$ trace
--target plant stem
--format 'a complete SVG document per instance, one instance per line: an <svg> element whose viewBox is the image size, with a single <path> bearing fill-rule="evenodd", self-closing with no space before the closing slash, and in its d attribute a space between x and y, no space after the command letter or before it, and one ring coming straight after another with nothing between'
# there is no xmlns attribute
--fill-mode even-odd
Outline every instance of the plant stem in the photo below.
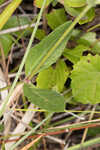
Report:
<svg viewBox="0 0 100 150"><path fill-rule="evenodd" d="M82 148L85 148L90 146L96 144L100 143L100 137L98 138L96 138L83 143L82 146ZM77 144L77 145L70 147L67 149L65 150L80 150L81 146L81 144Z"/></svg>
<svg viewBox="0 0 100 150"><path fill-rule="evenodd" d="M50 114L43 120L36 126L24 136L15 144L12 146L10 150L13 150L20 144L29 136L37 130L35 129L38 129L42 124L43 126L44 121L45 123L50 117L51 119L52 114L53 113Z"/></svg>
<svg viewBox="0 0 100 150"><path fill-rule="evenodd" d="M0 117L1 117L5 110L8 103L9 99L12 94L17 82L19 77L21 73L26 60L28 55L33 41L35 37L35 34L36 32L41 18L43 10L45 6L46 0L44 0L39 14L36 24L30 39L27 49L22 61L18 71L16 75L16 77L9 92L9 93L4 102L1 106L0 113Z"/></svg>
<svg viewBox="0 0 100 150"><path fill-rule="evenodd" d="M79 21L86 13L87 11L88 13L88 10L92 7L89 5L88 4L85 8L74 21L70 26L64 33L62 36L54 46L54 47L50 49L46 56L42 59L41 63L34 69L31 75L29 75L28 79L29 77L29 81L30 80L40 68L45 62L53 52L60 44L64 39L72 30Z"/></svg>

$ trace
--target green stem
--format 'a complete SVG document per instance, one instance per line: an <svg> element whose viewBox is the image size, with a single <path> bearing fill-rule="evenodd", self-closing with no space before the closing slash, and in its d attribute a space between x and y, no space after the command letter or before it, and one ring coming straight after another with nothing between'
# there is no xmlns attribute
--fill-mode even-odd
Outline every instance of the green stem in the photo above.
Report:
<svg viewBox="0 0 100 150"><path fill-rule="evenodd" d="M43 58L41 62L36 68L37 69L34 69L31 75L30 74L28 78L31 79L40 68L45 62L53 52L59 45L64 39L72 30L79 21L86 13L87 11L88 13L88 10L92 7L89 5L88 4L85 8L80 14L74 21L70 26L64 33L62 36L54 46L55 47L51 48L47 55Z"/></svg>
<svg viewBox="0 0 100 150"><path fill-rule="evenodd" d="M98 144L100 143L100 137L98 138L97 138L87 141L82 144L82 148L90 147L91 145ZM80 150L81 146L81 144L77 144L77 145L70 147L67 149L65 150Z"/></svg>
<svg viewBox="0 0 100 150"><path fill-rule="evenodd" d="M36 24L30 39L26 52L24 56L21 64L18 71L15 79L9 92L9 93L1 107L0 113L0 117L1 117L5 110L8 103L9 99L12 94L17 82L19 77L21 73L26 60L28 55L33 41L35 37L36 32L41 18L43 10L45 6L46 2L46 0L44 0L39 14Z"/></svg>
<svg viewBox="0 0 100 150"><path fill-rule="evenodd" d="M100 24L98 24L88 29L87 32L91 32L90 31L95 29L96 28L100 27Z"/></svg>
<svg viewBox="0 0 100 150"><path fill-rule="evenodd" d="M15 144L9 149L12 150L13 150L20 144L29 136L37 130L35 129L38 129L42 124L43 126L44 121L45 123L50 117L51 119L52 114L53 113L50 114L43 120L36 126L24 136Z"/></svg>

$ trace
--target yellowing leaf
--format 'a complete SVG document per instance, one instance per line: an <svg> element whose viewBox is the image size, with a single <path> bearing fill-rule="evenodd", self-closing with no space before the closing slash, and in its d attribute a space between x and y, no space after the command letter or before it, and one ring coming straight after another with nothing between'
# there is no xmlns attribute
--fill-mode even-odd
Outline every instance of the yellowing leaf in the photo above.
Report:
<svg viewBox="0 0 100 150"><path fill-rule="evenodd" d="M5 9L0 15L0 31L2 29L4 25L8 20L13 13L20 4L22 1L23 0L13 0Z"/></svg>

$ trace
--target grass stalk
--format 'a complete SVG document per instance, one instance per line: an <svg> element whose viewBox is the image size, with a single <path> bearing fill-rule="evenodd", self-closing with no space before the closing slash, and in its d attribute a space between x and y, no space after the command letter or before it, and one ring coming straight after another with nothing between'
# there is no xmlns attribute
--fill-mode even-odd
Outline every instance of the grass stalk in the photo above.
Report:
<svg viewBox="0 0 100 150"><path fill-rule="evenodd" d="M98 138L96 138L85 142L81 145L82 144L78 144L74 146L70 147L67 149L65 150L80 150L81 147L82 149L85 148L89 147L95 144L99 144L100 142L100 137Z"/></svg>
<svg viewBox="0 0 100 150"><path fill-rule="evenodd" d="M39 14L36 24L30 39L28 46L26 50L26 52L24 56L18 71L16 75L16 77L13 83L8 95L4 101L4 102L1 106L0 113L0 117L1 117L5 110L9 100L10 96L11 96L16 85L19 77L21 73L23 68L28 55L33 41L35 37L36 32L41 18L43 11L44 8L46 3L46 0L44 0Z"/></svg>
<svg viewBox="0 0 100 150"><path fill-rule="evenodd" d="M50 117L51 119L52 114L53 113L50 114L43 120L36 126L24 136L17 142L12 146L10 150L13 150L20 144L29 136L33 133L42 125L43 125L44 121L45 123Z"/></svg>

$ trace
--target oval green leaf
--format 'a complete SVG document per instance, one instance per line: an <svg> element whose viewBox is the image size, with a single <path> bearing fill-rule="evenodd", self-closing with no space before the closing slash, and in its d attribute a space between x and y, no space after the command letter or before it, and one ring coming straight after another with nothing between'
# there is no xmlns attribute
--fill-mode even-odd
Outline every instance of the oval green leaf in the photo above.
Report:
<svg viewBox="0 0 100 150"><path fill-rule="evenodd" d="M91 103L89 104L93 104L100 103L100 56L98 55L94 56L90 55L86 56L86 57L84 56L76 65L75 63L74 68L72 72L71 78L72 80L71 85L72 89L72 93L76 101L80 102L84 104Z"/></svg>
<svg viewBox="0 0 100 150"><path fill-rule="evenodd" d="M32 84L24 84L24 94L29 100L31 102L42 109L44 109L48 111L49 112L64 112L65 106L65 101L64 97L60 95L60 94L56 92L51 90L47 90L35 88Z"/></svg>

